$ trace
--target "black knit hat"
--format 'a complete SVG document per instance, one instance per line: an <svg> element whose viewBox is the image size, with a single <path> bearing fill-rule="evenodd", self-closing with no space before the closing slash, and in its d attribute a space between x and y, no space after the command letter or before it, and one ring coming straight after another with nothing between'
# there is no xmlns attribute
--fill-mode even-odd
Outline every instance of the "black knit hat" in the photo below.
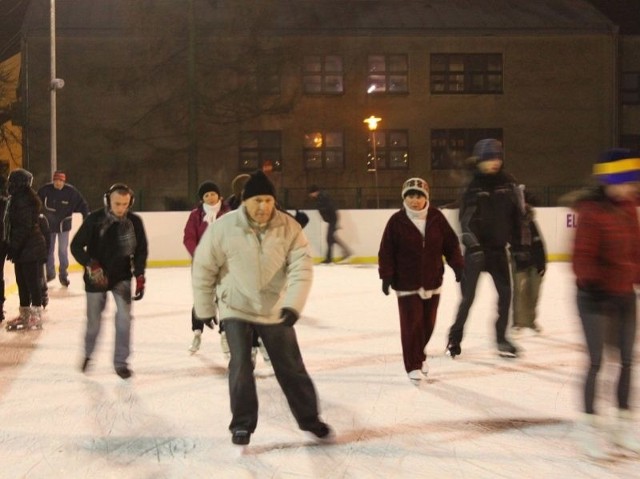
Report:
<svg viewBox="0 0 640 479"><path fill-rule="evenodd" d="M243 201L254 196L263 195L268 195L276 197L276 191L273 184L261 170L258 170L250 175L251 176L245 185L242 194L242 199Z"/></svg>
<svg viewBox="0 0 640 479"><path fill-rule="evenodd" d="M214 192L220 195L220 191L217 185L211 181L203 181L205 182L201 183L198 189L198 200L202 200L204 196L207 192Z"/></svg>

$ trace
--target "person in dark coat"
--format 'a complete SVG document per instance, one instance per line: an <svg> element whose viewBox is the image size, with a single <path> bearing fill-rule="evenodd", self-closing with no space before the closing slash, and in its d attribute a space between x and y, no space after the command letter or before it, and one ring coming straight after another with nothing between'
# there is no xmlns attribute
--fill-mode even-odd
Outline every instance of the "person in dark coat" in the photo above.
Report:
<svg viewBox="0 0 640 479"><path fill-rule="evenodd" d="M89 214L80 227L71 242L71 252L78 263L84 267L85 271L83 276L87 300L87 325L84 348L84 359L81 366L82 372L87 372L101 327L102 314L106 306L107 292L111 292L116 305L115 324L115 345L113 363L117 375L127 380L132 374L127 361L130 353L131 313L131 301L143 299L145 288L145 272L148 254L147 237L141 217L130 211L134 201L134 193L126 184L116 183L104 195L104 207ZM132 297L132 276L135 282L133 298Z"/></svg>
<svg viewBox="0 0 640 479"><path fill-rule="evenodd" d="M229 206L224 202L217 185L211 181L205 181L198 187L198 197L199 203L197 207L191 211L184 229L183 236L183 243L192 258L196 248L202 236L209 225L214 222L221 216L230 210ZM191 319L191 329L194 335L189 351L193 354L199 350L201 343L201 339L205 325L213 330L213 321L204 322L195 317L194 312L192 308Z"/></svg>
<svg viewBox="0 0 640 479"><path fill-rule="evenodd" d="M630 399L633 389L632 381L637 322L637 289L640 282L640 227L638 223L637 208L640 180L640 151L616 148L604 152L593 166L593 174L599 186L578 196L574 207L578 214L578 221L573 244L572 264L577 286L577 305L589 360L584 374L582 415L577 436L586 455L599 460L612 459L604 442L605 436L616 447L636 454L640 453L640 445L633 419ZM616 362L617 380L608 380L606 385L615 385L614 395L617 411L614 421L609 421L596 406L597 399L602 395L597 393L598 374L606 358Z"/></svg>
<svg viewBox="0 0 640 479"><path fill-rule="evenodd" d="M68 272L69 261L68 257L69 237L72 224L72 213L81 213L84 219L89 213L89 206L79 191L73 186L66 182L66 174L59 170L54 172L52 182L46 184L37 191L44 207L44 213L48 222L50 231L50 238L46 270L46 282L52 281L55 277L55 254L56 238L58 246L59 269L58 274L60 283L65 287L69 287Z"/></svg>
<svg viewBox="0 0 640 479"><path fill-rule="evenodd" d="M317 185L312 185L309 189L309 197L316 201L318 211L323 220L328 226L326 241L327 241L327 249L325 259L321 262L324 264L331 264L333 261L333 248L334 244L338 244L341 248L343 252L342 262L347 261L353 254L351 250L337 235L337 231L339 228L339 215L338 210L329 194L325 191L320 189Z"/></svg>
<svg viewBox="0 0 640 479"><path fill-rule="evenodd" d="M400 320L401 340L405 370L412 381L419 381L428 373L426 348L434 330L443 280L444 269L443 256L454 272L456 280L460 281L464 264L457 235L452 228L443 214L429 203L429 187L426 181L420 178L412 178L404 182L402 189L403 207L391 216L387 223L381 241L378 255L379 275L382 281L382 290L385 295L389 295L389 288L396 290Z"/></svg>
<svg viewBox="0 0 640 479"><path fill-rule="evenodd" d="M31 188L33 176L29 171L22 169L16 169L9 174L8 183L9 200L5 211L3 236L8 245L7 258L13 261L20 303L18 316L7 323L6 330L17 331L29 329L38 329L42 327L42 291L41 287L42 273L42 265L47 256L46 242L39 225L38 218L42 209L42 204L35 191Z"/></svg>
<svg viewBox="0 0 640 479"><path fill-rule="evenodd" d="M515 247L526 242L524 223L524 202L514 178L503 170L503 153L502 144L494 139L484 139L476 143L473 154L476 164L476 172L463 194L459 214L464 248L465 269L461 282L462 297L454 323L450 328L447 352L452 358L460 354L464 328L471 307L475 298L477 282L482 272L487 272L491 275L498 294L498 316L495 325L497 347L499 355L507 357L517 357L518 348L506 338L511 300L511 276L507 249L508 245Z"/></svg>

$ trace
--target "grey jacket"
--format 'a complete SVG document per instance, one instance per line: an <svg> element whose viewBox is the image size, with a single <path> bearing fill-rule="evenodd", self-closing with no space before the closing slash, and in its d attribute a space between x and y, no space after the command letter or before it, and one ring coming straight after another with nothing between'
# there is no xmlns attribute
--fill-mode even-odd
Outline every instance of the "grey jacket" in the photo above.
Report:
<svg viewBox="0 0 640 479"><path fill-rule="evenodd" d="M204 319L213 318L219 308L218 320L238 319L263 324L275 324L280 322L280 310L284 307L290 308L300 314L308 296L312 284L313 266L308 241L300 226L293 217L276 209L264 233L260 236L250 224L243 206L238 209L226 214L207 228L195 251L192 267L192 284L196 317Z"/></svg>

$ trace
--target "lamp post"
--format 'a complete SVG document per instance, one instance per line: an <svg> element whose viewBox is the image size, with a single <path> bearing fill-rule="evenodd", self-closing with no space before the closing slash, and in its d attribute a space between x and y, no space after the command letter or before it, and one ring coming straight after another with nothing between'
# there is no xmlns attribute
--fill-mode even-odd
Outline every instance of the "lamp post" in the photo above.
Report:
<svg viewBox="0 0 640 479"><path fill-rule="evenodd" d="M57 169L57 137L56 94L58 90L64 88L64 80L56 77L56 35L55 0L50 0L50 97L51 117L50 121L51 139L51 155L50 159L51 165L51 176Z"/></svg>
<svg viewBox="0 0 640 479"><path fill-rule="evenodd" d="M380 205L379 199L378 178L378 162L376 148L376 132L377 126L381 119L372 115L370 117L365 119L363 123L367 123L368 127L372 134L373 150L374 181L375 181L376 204L376 208L379 209Z"/></svg>

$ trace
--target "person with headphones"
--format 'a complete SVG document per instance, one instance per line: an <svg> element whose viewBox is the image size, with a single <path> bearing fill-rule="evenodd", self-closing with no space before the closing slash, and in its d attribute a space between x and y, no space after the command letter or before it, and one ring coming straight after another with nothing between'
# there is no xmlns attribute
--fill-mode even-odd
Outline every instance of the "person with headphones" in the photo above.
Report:
<svg viewBox="0 0 640 479"><path fill-rule="evenodd" d="M84 341L84 358L81 365L81 372L87 373L100 331L102 315L105 308L108 290L112 293L116 305L115 324L116 328L113 364L117 375L126 380L133 375L127 363L130 352L131 300L142 300L145 289L145 272L148 254L148 246L147 237L141 217L130 211L134 203L134 191L123 183L115 183L104 194L104 207L89 213L72 240L70 250L76 261L84 267L84 278L87 301L87 326ZM132 299L132 278L135 278L135 291Z"/></svg>

